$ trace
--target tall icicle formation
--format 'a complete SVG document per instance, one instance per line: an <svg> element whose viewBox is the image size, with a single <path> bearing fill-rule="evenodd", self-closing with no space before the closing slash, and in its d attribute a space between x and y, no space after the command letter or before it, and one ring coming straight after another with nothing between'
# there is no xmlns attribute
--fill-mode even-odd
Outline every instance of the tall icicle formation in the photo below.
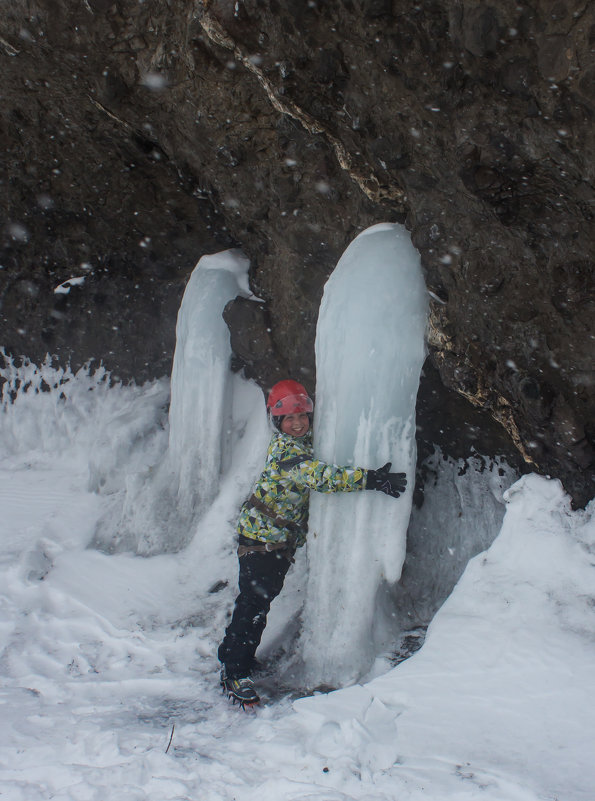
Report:
<svg viewBox="0 0 595 801"><path fill-rule="evenodd" d="M231 415L231 349L228 329L221 315L228 301L243 293L238 278L244 279L250 263L238 253L229 251L201 258L186 287L176 326L176 343L171 382L169 455L176 472L178 510L185 516L206 510L217 492L217 479L229 458Z"/></svg>
<svg viewBox="0 0 595 801"><path fill-rule="evenodd" d="M309 679L312 683L349 684L364 675L395 624L379 610L383 589L398 580L405 556L407 523L410 515L415 462L415 403L424 352L427 294L421 271L420 260L403 225L381 224L364 231L346 250L327 283L321 305L316 338L317 383L315 426L315 454L324 461L375 468L391 460L395 471L406 471L409 483L406 493L397 500L375 492L312 496L308 550L309 573L304 622L303 654Z"/></svg>
<svg viewBox="0 0 595 801"><path fill-rule="evenodd" d="M239 295L250 296L246 274L250 263L240 252L232 250L201 258L187 284L178 316L176 331L176 346L171 382L171 398L169 414L169 447L150 475L126 476L126 491L120 505L101 521L95 537L95 545L112 550L132 550L146 555L168 551L176 551L185 546L193 536L196 521L207 510L218 490L220 476L230 457L232 418L232 374L230 370L231 350L228 330L222 316L225 305Z"/></svg>

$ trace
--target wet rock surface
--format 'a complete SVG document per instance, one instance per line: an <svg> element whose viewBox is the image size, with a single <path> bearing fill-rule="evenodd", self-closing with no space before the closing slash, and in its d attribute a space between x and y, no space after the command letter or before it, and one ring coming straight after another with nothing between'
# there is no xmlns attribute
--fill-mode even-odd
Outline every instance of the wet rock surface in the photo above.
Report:
<svg viewBox="0 0 595 801"><path fill-rule="evenodd" d="M594 431L593 132L595 65L592 55L595 12L588 2L499 3L368 0L273 2L215 0L185 4L99 0L15 1L0 11L2 218L0 225L1 343L10 352L40 359L47 350L76 364L94 357L123 377L140 379L169 372L174 344L176 314L184 284L200 255L240 245L252 260L251 283L262 304L252 311L240 300L225 311L238 363L266 387L282 372L315 386L313 346L318 306L325 281L345 247L365 227L381 221L405 221L420 252L431 299L428 371L420 390L421 429L421 449L444 443L444 433L479 428L478 452L520 454L525 464L562 479L579 504L593 496ZM455 450L472 447L462 433Z"/></svg>

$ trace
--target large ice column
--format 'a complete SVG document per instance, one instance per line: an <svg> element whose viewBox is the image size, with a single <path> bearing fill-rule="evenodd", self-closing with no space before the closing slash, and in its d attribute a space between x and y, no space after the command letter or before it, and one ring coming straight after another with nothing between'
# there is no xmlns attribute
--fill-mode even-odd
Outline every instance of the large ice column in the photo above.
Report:
<svg viewBox="0 0 595 801"><path fill-rule="evenodd" d="M201 258L186 287L176 326L176 343L171 382L170 429L168 458L175 472L178 510L183 517L205 509L217 493L219 475L229 456L232 393L230 364L231 354L229 332L222 316L225 305L239 294L250 296L247 281L248 260L238 251L228 251Z"/></svg>
<svg viewBox="0 0 595 801"><path fill-rule="evenodd" d="M404 226L383 223L369 229L355 239L343 255L325 287L319 316L316 340L317 385L315 419L315 454L326 462L374 468L392 460L394 471L406 471L409 485L405 494L396 500L377 492L312 494L308 547L309 576L304 614L303 655L310 682L340 685L358 680L370 666L389 629L380 611L382 588L398 580L404 559L415 469L415 402L425 351L424 339L427 311L427 295L418 255Z"/></svg>

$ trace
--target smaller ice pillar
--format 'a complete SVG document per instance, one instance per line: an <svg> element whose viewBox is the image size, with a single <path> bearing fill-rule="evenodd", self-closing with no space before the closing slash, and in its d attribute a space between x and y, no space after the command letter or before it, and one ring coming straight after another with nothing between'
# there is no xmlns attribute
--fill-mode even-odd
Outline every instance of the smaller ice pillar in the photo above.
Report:
<svg viewBox="0 0 595 801"><path fill-rule="evenodd" d="M170 428L168 460L176 478L178 511L183 518L206 509L217 492L219 476L227 458L227 444L230 440L232 387L230 366L231 350L228 330L222 314L226 304L238 295L250 296L246 275L250 263L240 252L231 250L202 258L189 279L178 315L176 331L176 343L171 382Z"/></svg>
<svg viewBox="0 0 595 801"><path fill-rule="evenodd" d="M201 258L187 284L178 315L176 331L177 338L171 380L168 446L150 473L132 472L126 476L126 484L120 506L115 504L98 524L95 538L97 543L111 550L131 550L144 555L176 551L186 546L192 537L197 518L205 512L218 492L221 474L226 468L227 453L231 446L231 423L234 383L230 368L231 350L228 330L222 316L226 304L239 295L251 297L247 277L249 262L239 251L230 250Z"/></svg>
<svg viewBox="0 0 595 801"><path fill-rule="evenodd" d="M304 614L303 655L311 683L347 684L360 678L370 666L388 630L380 615L378 602L383 586L398 581L404 560L415 470L415 402L425 351L424 339L427 313L427 295L418 255L404 226L383 223L369 229L352 241L326 284L320 310L316 340L317 385L315 419L315 455L330 463L376 468L392 460L393 470L407 472L408 489L397 501L378 492L338 493L332 496L312 493L308 545L309 575Z"/></svg>

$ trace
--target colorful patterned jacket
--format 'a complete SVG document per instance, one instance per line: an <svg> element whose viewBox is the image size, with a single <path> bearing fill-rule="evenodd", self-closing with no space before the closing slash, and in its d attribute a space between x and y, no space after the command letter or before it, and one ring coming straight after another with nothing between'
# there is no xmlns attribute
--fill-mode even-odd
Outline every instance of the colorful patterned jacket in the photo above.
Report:
<svg viewBox="0 0 595 801"><path fill-rule="evenodd" d="M269 445L265 467L255 486L253 495L277 516L292 523L292 529L277 525L272 518L253 506L249 500L244 503L238 522L238 532L245 537L265 542L279 542L292 541L299 546L304 544L306 537L310 491L326 492L365 490L367 474L365 469L342 467L328 464L313 458L312 435L309 431L304 437L298 438L282 433L275 433Z"/></svg>

